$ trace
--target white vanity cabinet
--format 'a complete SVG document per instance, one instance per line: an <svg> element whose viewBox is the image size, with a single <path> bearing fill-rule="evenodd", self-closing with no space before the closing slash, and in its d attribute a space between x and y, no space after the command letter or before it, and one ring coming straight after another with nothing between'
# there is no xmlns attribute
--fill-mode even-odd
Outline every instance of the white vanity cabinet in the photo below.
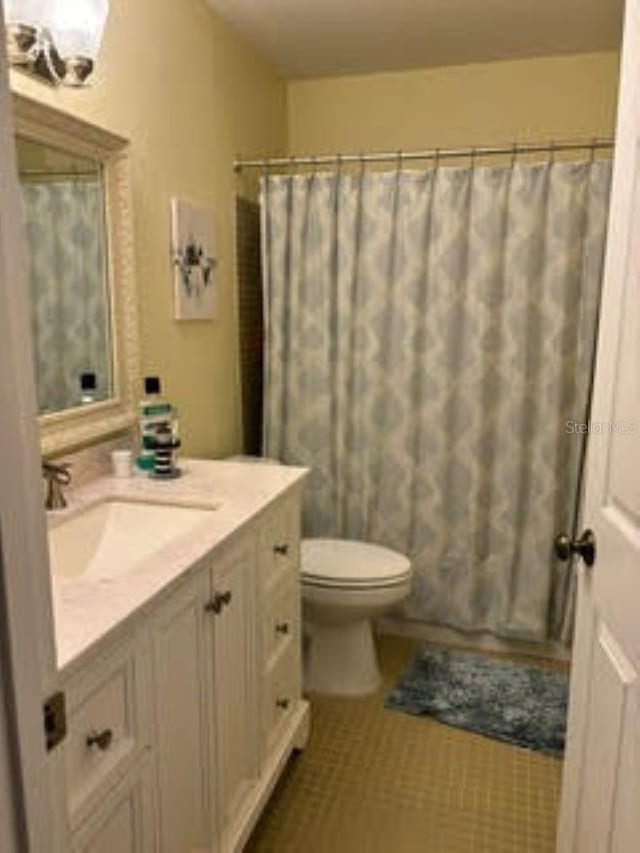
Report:
<svg viewBox="0 0 640 853"><path fill-rule="evenodd" d="M303 746L307 735L308 707L301 697L300 643L299 538L300 495L297 487L283 496L198 563L188 575L158 597L134 623L125 642L107 644L107 649L92 657L68 682L69 732L64 745L71 850L176 853L241 851L292 749ZM87 745L87 739L108 731L101 744Z"/></svg>

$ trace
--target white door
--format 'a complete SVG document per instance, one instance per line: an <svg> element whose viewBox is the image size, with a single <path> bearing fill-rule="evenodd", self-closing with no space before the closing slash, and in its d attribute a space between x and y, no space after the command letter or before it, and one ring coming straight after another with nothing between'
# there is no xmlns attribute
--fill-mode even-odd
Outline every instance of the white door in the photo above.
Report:
<svg viewBox="0 0 640 853"><path fill-rule="evenodd" d="M0 4L0 590L0 673L8 672L5 686L13 717L10 727L10 746L17 755L11 766L12 784L9 792L0 778L0 816L7 807L16 812L19 850L56 852L64 850L62 788L54 783L61 769L59 750L47 753L45 746L42 705L47 693L55 689L57 679L46 534L41 488L39 441L32 362L27 270L22 247L21 216L1 3ZM0 750L8 744L0 735ZM16 804L22 800L23 808L19 813ZM6 766L0 755L0 768Z"/></svg>
<svg viewBox="0 0 640 853"><path fill-rule="evenodd" d="M595 387L591 418L592 432L589 443L584 526L595 531L598 554L593 569L579 564L578 618L575 637L567 754L565 764L557 850L563 853L636 853L640 850L640 332L640 0L627 0L616 148Z"/></svg>

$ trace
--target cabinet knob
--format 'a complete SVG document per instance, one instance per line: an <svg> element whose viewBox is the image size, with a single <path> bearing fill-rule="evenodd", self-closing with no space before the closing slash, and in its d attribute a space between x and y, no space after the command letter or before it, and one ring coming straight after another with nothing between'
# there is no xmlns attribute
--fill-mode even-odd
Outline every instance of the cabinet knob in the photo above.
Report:
<svg viewBox="0 0 640 853"><path fill-rule="evenodd" d="M275 554L285 556L288 554L289 549L289 545L285 543L286 544L278 544L274 545L273 550Z"/></svg>
<svg viewBox="0 0 640 853"><path fill-rule="evenodd" d="M98 732L94 730L90 732L86 739L86 744L88 748L96 747L101 751L106 751L110 746L113 740L113 731L108 728Z"/></svg>
<svg viewBox="0 0 640 853"><path fill-rule="evenodd" d="M288 622L284 621L276 624L275 628L276 632L285 635L289 634L290 630L290 626Z"/></svg>
<svg viewBox="0 0 640 853"><path fill-rule="evenodd" d="M290 704L291 704L289 699L287 698L281 698L276 700L276 705L279 709L286 710L289 708Z"/></svg>
<svg viewBox="0 0 640 853"><path fill-rule="evenodd" d="M204 608L206 612L212 612L215 614L219 614L225 605L229 605L232 599L232 594L230 590L228 590L223 593L216 592L211 600L206 604Z"/></svg>

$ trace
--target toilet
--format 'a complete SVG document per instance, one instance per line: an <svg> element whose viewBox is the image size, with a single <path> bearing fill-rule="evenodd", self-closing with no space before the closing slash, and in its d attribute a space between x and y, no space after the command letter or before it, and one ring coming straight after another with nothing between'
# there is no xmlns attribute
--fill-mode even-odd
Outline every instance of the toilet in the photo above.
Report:
<svg viewBox="0 0 640 853"><path fill-rule="evenodd" d="M381 681L371 621L407 597L411 588L411 565L408 558L387 548L360 541L341 539L309 538L301 542L301 580L305 638L305 687L308 691L347 696L367 695L379 687Z"/></svg>

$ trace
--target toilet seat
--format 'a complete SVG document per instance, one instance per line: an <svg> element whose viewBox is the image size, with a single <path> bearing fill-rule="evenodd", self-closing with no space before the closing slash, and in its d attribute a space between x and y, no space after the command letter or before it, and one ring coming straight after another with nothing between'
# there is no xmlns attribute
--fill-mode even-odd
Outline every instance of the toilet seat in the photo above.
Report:
<svg viewBox="0 0 640 853"><path fill-rule="evenodd" d="M387 548L362 541L339 539L314 538L303 540L301 544L301 578L304 585L328 588L349 589L376 589L393 587L404 583L411 576L411 564L407 557Z"/></svg>

